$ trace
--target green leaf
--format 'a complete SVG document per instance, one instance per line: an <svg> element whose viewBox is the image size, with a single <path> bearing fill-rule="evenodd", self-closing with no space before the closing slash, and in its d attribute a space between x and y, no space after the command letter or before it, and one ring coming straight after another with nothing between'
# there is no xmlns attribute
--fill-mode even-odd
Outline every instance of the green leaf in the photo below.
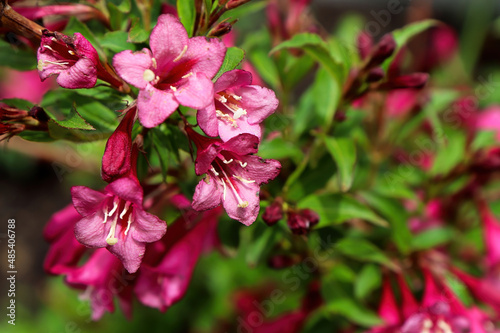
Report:
<svg viewBox="0 0 500 333"><path fill-rule="evenodd" d="M392 56L386 59L382 67L386 70L392 62L399 51L411 38L424 31L436 25L440 24L440 22L436 20L432 19L424 20L409 24L399 29L393 31L393 36L397 45L395 50Z"/></svg>
<svg viewBox="0 0 500 333"><path fill-rule="evenodd" d="M445 135L447 142L446 146L438 150L435 157L430 174L433 175L445 175L461 162L462 162L465 156L465 152L467 141L466 133L462 131L456 130L448 130Z"/></svg>
<svg viewBox="0 0 500 333"><path fill-rule="evenodd" d="M72 108L66 118L62 120L58 120L51 112L46 110L47 114L51 117L51 121L55 122L58 125L64 128L71 129L92 130L96 130L93 126L87 123L78 112L76 108L76 104L74 103Z"/></svg>
<svg viewBox="0 0 500 333"><path fill-rule="evenodd" d="M153 136L153 141L154 148L158 156L162 173L163 178L164 182L166 179L169 163L169 149L166 149L165 144L170 141L167 135L157 127L153 128L151 132Z"/></svg>
<svg viewBox="0 0 500 333"><path fill-rule="evenodd" d="M317 71L315 80L313 84L313 90L316 114L320 123L327 133L333 121L340 98L340 91L339 86L329 74L327 71L322 68Z"/></svg>
<svg viewBox="0 0 500 333"><path fill-rule="evenodd" d="M36 53L30 50L24 49L14 46L3 40L0 40L0 64L3 66L22 71L31 70L36 68L37 62Z"/></svg>
<svg viewBox="0 0 500 333"><path fill-rule="evenodd" d="M131 27L128 34L128 40L126 41L133 43L142 43L148 40L149 36L149 34L143 27L140 18L136 17L133 17L131 21Z"/></svg>
<svg viewBox="0 0 500 333"><path fill-rule="evenodd" d="M372 327L377 326L383 324L383 321L374 313L370 310L356 303L353 299L347 298L341 298L334 300L330 301L325 307L325 311L330 312L335 314L339 314L347 318L350 322L358 324L365 327Z"/></svg>
<svg viewBox="0 0 500 333"><path fill-rule="evenodd" d="M0 102L5 104L10 107L16 108L20 110L30 111L33 106L33 103L29 101L22 99L16 98L12 98L10 99L1 99Z"/></svg>
<svg viewBox="0 0 500 333"><path fill-rule="evenodd" d="M367 206L349 196L342 194L312 194L297 203L299 208L309 208L317 212L320 217L319 225L323 226L331 224L339 224L355 218L364 220L380 226L386 227L388 226L387 222L376 214Z"/></svg>
<svg viewBox="0 0 500 333"><path fill-rule="evenodd" d="M362 238L344 238L336 244L335 248L341 253L346 256L359 261L366 262L371 262L378 263L384 265L389 268L394 269L396 268L395 264L377 247L373 244L366 240Z"/></svg>
<svg viewBox="0 0 500 333"><path fill-rule="evenodd" d="M368 297L373 291L380 287L381 283L381 278L382 274L379 267L376 265L369 264L364 266L357 276L354 286L354 291L356 298L360 299L364 299Z"/></svg>
<svg viewBox="0 0 500 333"><path fill-rule="evenodd" d="M331 54L327 43L321 39L320 35L309 33L295 34L290 40L285 41L273 48L270 52L271 54L284 49L296 48L304 50L324 67L334 80L338 86L339 91L344 80L343 73L344 71L343 64L337 61Z"/></svg>
<svg viewBox="0 0 500 333"><path fill-rule="evenodd" d="M442 245L452 240L455 234L452 229L445 227L436 227L431 229L423 231L419 233L414 235L411 241L412 250L419 251L433 248L437 246Z"/></svg>
<svg viewBox="0 0 500 333"><path fill-rule="evenodd" d="M298 164L304 157L304 155L300 148L292 142L286 141L282 138L277 138L271 141L264 141L260 144L259 151L259 155L265 159L271 158L278 159L291 158L294 162Z"/></svg>
<svg viewBox="0 0 500 333"><path fill-rule="evenodd" d="M128 33L123 31L113 31L105 34L100 40L102 47L110 50L116 53L126 50L135 48L135 45L128 42Z"/></svg>
<svg viewBox="0 0 500 333"><path fill-rule="evenodd" d="M486 130L480 130L482 131L478 131L472 143L471 142L471 147L472 151L478 151L478 150L486 148L491 147L496 144L496 140L495 139L496 135L496 131Z"/></svg>
<svg viewBox="0 0 500 333"><path fill-rule="evenodd" d="M254 228L253 240L246 249L245 254L246 252L245 258L247 263L250 267L254 267L265 259L273 247L275 242L277 229L275 228L271 228L263 224L258 225L265 229L260 233L258 228Z"/></svg>
<svg viewBox="0 0 500 333"><path fill-rule="evenodd" d="M280 86L280 78L278 69L272 58L263 50L255 50L249 54L250 60L257 70L264 81L270 85L270 86L275 88Z"/></svg>
<svg viewBox="0 0 500 333"><path fill-rule="evenodd" d="M222 74L228 71L235 69L241 62L244 58L245 56L245 52L241 49L237 47L230 47L228 48L227 49L226 54L222 64L218 72L214 78L214 80L218 79Z"/></svg>
<svg viewBox="0 0 500 333"><path fill-rule="evenodd" d="M352 184L354 176L354 170L356 162L356 147L354 141L350 138L343 138L323 137L323 139L329 152L336 163L338 170L338 176L340 187L343 192L347 192L350 188Z"/></svg>
<svg viewBox="0 0 500 333"><path fill-rule="evenodd" d="M178 15L181 22L184 26L187 32L189 37L191 37L193 33L195 17L196 17L196 12L194 2L194 0L177 0L176 2Z"/></svg>
<svg viewBox="0 0 500 333"><path fill-rule="evenodd" d="M28 141L39 142L50 142L54 141L54 140L47 131L36 131L26 130L24 131L23 131L16 136L18 136Z"/></svg>

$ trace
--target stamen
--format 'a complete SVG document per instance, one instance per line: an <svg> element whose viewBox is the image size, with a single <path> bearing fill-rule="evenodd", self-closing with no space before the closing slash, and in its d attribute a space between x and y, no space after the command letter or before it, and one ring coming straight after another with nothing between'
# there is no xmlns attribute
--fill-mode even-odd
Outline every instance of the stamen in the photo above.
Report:
<svg viewBox="0 0 500 333"><path fill-rule="evenodd" d="M170 89L175 92L177 91L177 88L173 86L170 86Z"/></svg>
<svg viewBox="0 0 500 333"><path fill-rule="evenodd" d="M48 49L54 52L56 52L53 48L48 45L43 45L43 47Z"/></svg>
<svg viewBox="0 0 500 333"><path fill-rule="evenodd" d="M119 217L121 219L123 218L131 204L129 201L127 201L124 208Z"/></svg>
<svg viewBox="0 0 500 333"><path fill-rule="evenodd" d="M148 82L155 80L155 74L152 70L148 69L146 69L143 74L143 79Z"/></svg>
<svg viewBox="0 0 500 333"><path fill-rule="evenodd" d="M111 245L115 245L118 241L119 240L115 237L116 225L118 220L118 216L115 216L113 223L107 236L106 239L107 244L113 246Z"/></svg>
<svg viewBox="0 0 500 333"><path fill-rule="evenodd" d="M109 212L109 216L112 216L114 213L118 208L120 200L118 197L115 197L113 201L114 206L113 207L111 211Z"/></svg>
<svg viewBox="0 0 500 333"><path fill-rule="evenodd" d="M105 207L104 212L104 219L103 223L104 225L107 221L108 216L108 212L107 207Z"/></svg>
<svg viewBox="0 0 500 333"><path fill-rule="evenodd" d="M219 95L217 99L222 103L226 103L227 101L228 100L224 97L226 96Z"/></svg>
<svg viewBox="0 0 500 333"><path fill-rule="evenodd" d="M237 101L239 101L243 98L240 96L232 94L231 97L235 99Z"/></svg>
<svg viewBox="0 0 500 333"><path fill-rule="evenodd" d="M224 175L225 179L225 180L230 186L232 190L232 191L236 198L238 202L238 204L237 206L241 208L245 208L249 205L248 201L243 201L234 187L234 185L233 185L225 171L222 168L221 170ZM224 184L224 179L223 182ZM225 196L224 199L225 201Z"/></svg>
<svg viewBox="0 0 500 333"><path fill-rule="evenodd" d="M68 53L71 55L75 55L76 53L74 51L70 50L68 50Z"/></svg>
<svg viewBox="0 0 500 333"><path fill-rule="evenodd" d="M220 180L222 181L223 189L223 200L227 199L226 198L226 193L227 187L224 180Z"/></svg>
<svg viewBox="0 0 500 333"><path fill-rule="evenodd" d="M189 72L189 73L181 77L183 78L184 78L184 79L189 77L193 75L193 72Z"/></svg>
<svg viewBox="0 0 500 333"><path fill-rule="evenodd" d="M126 236L130 228L132 221L132 214L130 214L127 222L127 227L124 233Z"/></svg>
<svg viewBox="0 0 500 333"><path fill-rule="evenodd" d="M42 71L46 64L50 64L59 66L64 67L67 65L69 65L69 62L56 61L40 60L39 60L37 65L37 69L40 71Z"/></svg>
<svg viewBox="0 0 500 333"><path fill-rule="evenodd" d="M152 58L152 62L153 68L155 68L156 70L157 66L157 62L155 58Z"/></svg>
<svg viewBox="0 0 500 333"><path fill-rule="evenodd" d="M214 176L219 176L219 174L212 165L211 167L211 171L216 175Z"/></svg>
<svg viewBox="0 0 500 333"><path fill-rule="evenodd" d="M221 103L229 110L234 113L234 119L238 119L242 116L247 114L246 110L237 105L233 103L228 102L227 98L225 96L219 95L218 94L217 100ZM233 99L238 100L242 98L238 96L235 96L240 98L235 98ZM230 95L233 97L236 95Z"/></svg>
<svg viewBox="0 0 500 333"><path fill-rule="evenodd" d="M236 175L233 175L233 177L245 183L255 183L255 180L248 180Z"/></svg>
<svg viewBox="0 0 500 333"><path fill-rule="evenodd" d="M234 113L234 119L237 119L241 117L242 116L247 114L246 110L243 109L239 107L235 110L237 111L233 111Z"/></svg>
<svg viewBox="0 0 500 333"><path fill-rule="evenodd" d="M228 164L229 164L234 161L233 160L233 159L228 160L230 161L226 160L223 160L223 163Z"/></svg>
<svg viewBox="0 0 500 333"><path fill-rule="evenodd" d="M226 121L231 124L232 127L236 128L238 127L237 123L232 117L228 115L223 113L222 111L218 110L216 110L216 116L220 118L225 121Z"/></svg>
<svg viewBox="0 0 500 333"><path fill-rule="evenodd" d="M188 47L186 44L183 49L179 55L172 61L175 62L179 61L186 52Z"/></svg>
<svg viewBox="0 0 500 333"><path fill-rule="evenodd" d="M241 167L244 168L247 166L247 162L242 163L241 161L238 161Z"/></svg>

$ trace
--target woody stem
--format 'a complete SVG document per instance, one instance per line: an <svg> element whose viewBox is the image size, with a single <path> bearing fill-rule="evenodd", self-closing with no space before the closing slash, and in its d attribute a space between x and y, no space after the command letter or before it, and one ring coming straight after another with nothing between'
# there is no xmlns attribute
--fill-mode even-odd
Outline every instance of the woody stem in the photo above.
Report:
<svg viewBox="0 0 500 333"><path fill-rule="evenodd" d="M30 20L21 15L13 10L9 5L6 0L0 0L0 27L4 27L13 32L34 41L40 41L42 34L42 32L45 28Z"/></svg>

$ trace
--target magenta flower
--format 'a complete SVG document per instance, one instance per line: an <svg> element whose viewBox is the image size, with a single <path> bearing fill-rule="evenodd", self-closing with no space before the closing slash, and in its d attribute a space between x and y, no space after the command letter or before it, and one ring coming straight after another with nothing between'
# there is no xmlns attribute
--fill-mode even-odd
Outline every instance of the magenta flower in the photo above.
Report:
<svg viewBox="0 0 500 333"><path fill-rule="evenodd" d="M260 208L259 195L260 185L274 179L279 173L281 166L279 162L271 159L265 160L257 156L251 155L257 152L259 140L256 136L247 133L241 134L224 143L219 140L206 138L195 132L188 126L187 131L190 139L194 141L198 149L195 165L195 171L197 175L206 174L205 178L200 181L195 190L192 206L195 210L200 211L211 209L218 206L222 203L224 208L230 217L239 221L246 225L252 224L256 219Z"/></svg>
<svg viewBox="0 0 500 333"><path fill-rule="evenodd" d="M479 113L476 118L476 128L480 130L491 131L495 133L495 137L497 141L500 141L500 106L492 106Z"/></svg>
<svg viewBox="0 0 500 333"><path fill-rule="evenodd" d="M199 214L188 214L175 222L164 239L151 245L151 249L148 253L140 269L134 291L140 301L146 305L164 311L183 297L189 285L195 267L199 257L206 248L206 243L213 244L213 237L216 232L217 223L221 212L219 208Z"/></svg>
<svg viewBox="0 0 500 333"><path fill-rule="evenodd" d="M69 205L53 215L43 231L44 238L51 244L44 262L44 268L46 272L56 275L60 274L64 274L74 269L85 251L86 247L78 242L74 234L74 224L81 219L80 215L75 209L73 205Z"/></svg>
<svg viewBox="0 0 500 333"><path fill-rule="evenodd" d="M104 249L96 249L85 264L71 271L66 277L65 282L69 285L76 288L85 289L83 296L90 300L93 320L98 320L103 316L106 311L110 312L114 312L114 297L117 296L122 309L129 318L131 317L132 303L132 296L134 277L125 274L123 265L117 258Z"/></svg>
<svg viewBox="0 0 500 333"><path fill-rule="evenodd" d="M139 267L145 251L145 244L159 240L166 233L166 223L155 216L144 211L143 206L143 191L136 177L131 175L116 180L109 184L102 193L83 186L74 186L71 191L75 208L84 217L75 224L75 234L78 241L86 246L96 248L106 247L122 261L126 269L131 273L136 272Z"/></svg>
<svg viewBox="0 0 500 333"><path fill-rule="evenodd" d="M145 127L154 127L160 124L171 114L175 111L179 104L197 109L206 107L213 98L213 84L210 79L216 74L224 59L226 48L222 42L214 39L208 40L204 37L188 38L187 32L177 18L169 14L163 14L158 19L158 23L151 33L150 41L151 51L147 49L134 53L129 50L118 53L112 61L117 72L126 82L140 89L138 100L139 119Z"/></svg>
<svg viewBox="0 0 500 333"><path fill-rule="evenodd" d="M261 128L260 123L271 114L275 111L279 103L273 91L267 88L255 85L251 85L252 81L252 76L249 72L241 70L232 70L221 75L214 85L215 96L212 103L198 111L197 117L199 125L206 134L214 137L219 135L224 142L242 133L249 133L261 138Z"/></svg>
<svg viewBox="0 0 500 333"><path fill-rule="evenodd" d="M69 37L56 32L53 33L45 30L42 37L40 46L37 53L39 74L42 81L53 75L58 75L57 82L61 87L73 89L82 88L91 88L96 84L98 67L100 65L97 52L90 42L83 37L80 33L75 33L73 37Z"/></svg>

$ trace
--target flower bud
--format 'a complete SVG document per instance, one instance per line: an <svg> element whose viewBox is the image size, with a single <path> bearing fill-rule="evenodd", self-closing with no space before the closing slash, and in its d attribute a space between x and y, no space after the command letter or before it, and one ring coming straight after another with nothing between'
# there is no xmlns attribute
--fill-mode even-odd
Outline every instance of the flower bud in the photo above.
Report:
<svg viewBox="0 0 500 333"><path fill-rule="evenodd" d="M429 77L428 73L412 73L414 74L405 75L392 78L388 81L382 84L377 88L387 90L393 89L416 88L422 88L426 83Z"/></svg>
<svg viewBox="0 0 500 333"><path fill-rule="evenodd" d="M392 35L388 34L382 37L382 38L375 46L372 50L369 60L365 68L370 69L377 66L381 65L384 61L392 55L396 47L396 43Z"/></svg>
<svg viewBox="0 0 500 333"><path fill-rule="evenodd" d="M318 214L314 211L310 209L305 209L300 212L300 213L302 216L303 217L309 221L311 227L318 224L320 219Z"/></svg>
<svg viewBox="0 0 500 333"><path fill-rule="evenodd" d="M225 6L228 10L236 8L250 1L251 0L230 0Z"/></svg>
<svg viewBox="0 0 500 333"><path fill-rule="evenodd" d="M306 235L308 232L311 226L309 220L300 214L293 212L289 212L288 217L287 223L292 232L293 233L297 235Z"/></svg>
<svg viewBox="0 0 500 333"><path fill-rule="evenodd" d="M270 206L266 207L266 208L262 216L262 218L267 225L271 226L275 224L284 217L283 216L282 204L281 200L275 200Z"/></svg>
<svg viewBox="0 0 500 333"><path fill-rule="evenodd" d="M381 67L377 67L370 70L366 78L366 82L370 83L379 81L383 78L385 74L382 68Z"/></svg>
<svg viewBox="0 0 500 333"><path fill-rule="evenodd" d="M224 21L220 23L209 31L207 35L207 37L221 37L226 34L227 34L231 31L233 26L237 21L238 20L234 20L230 22Z"/></svg>

